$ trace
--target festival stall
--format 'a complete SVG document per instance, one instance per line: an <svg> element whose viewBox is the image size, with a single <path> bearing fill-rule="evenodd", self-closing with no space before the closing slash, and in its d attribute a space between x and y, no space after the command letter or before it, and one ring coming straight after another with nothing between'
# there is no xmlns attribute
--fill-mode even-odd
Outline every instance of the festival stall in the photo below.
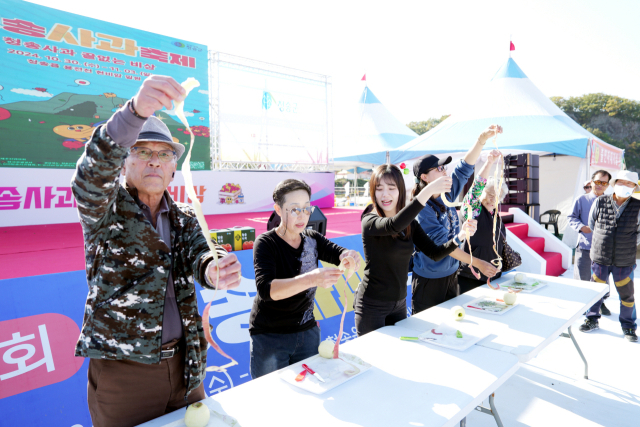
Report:
<svg viewBox="0 0 640 427"><path fill-rule="evenodd" d="M623 151L602 141L576 123L535 86L513 59L509 58L498 71L490 82L473 94L465 94L465 99L459 103L459 109L430 131L395 149L367 150L355 155L339 158L344 162L365 162L369 164L381 164L388 160L395 164L405 163L410 166L416 158L428 153L444 156L451 155L455 162L463 157L483 130L493 123L503 126L504 133L498 137L498 145L503 154L531 153L540 155L540 210L557 209L563 213L559 222L561 233L566 224L566 216L571 209L574 198L583 193L582 185L596 169L605 169L612 173L623 168ZM413 186L413 175L408 175L406 184Z"/></svg>

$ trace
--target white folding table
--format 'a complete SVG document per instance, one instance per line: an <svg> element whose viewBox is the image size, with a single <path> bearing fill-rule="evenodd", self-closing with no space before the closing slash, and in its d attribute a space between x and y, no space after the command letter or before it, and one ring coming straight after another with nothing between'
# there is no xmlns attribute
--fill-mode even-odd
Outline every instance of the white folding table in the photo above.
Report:
<svg viewBox="0 0 640 427"><path fill-rule="evenodd" d="M298 427L302 426L348 426L379 427L398 426L451 427L465 420L465 416L515 373L519 365L518 359L511 354L475 345L463 352L451 350L422 343L400 340L399 336L415 335L413 330L396 326L388 326L342 345L340 351L355 355L372 364L372 368L344 384L321 395L306 392L283 381L276 372L233 388L204 400L212 410L235 417L241 427L253 427L270 425ZM144 424L145 427L179 427L186 410L182 409ZM496 421L500 423L497 413L493 407Z"/></svg>
<svg viewBox="0 0 640 427"><path fill-rule="evenodd" d="M476 298L483 296L502 298L505 288L495 291L484 285L448 301L399 322L396 325L422 332L430 330L444 321L451 318L450 308L459 305L465 308L466 316L462 322L472 322L483 330L487 331L491 334L480 341L477 345L509 353L517 356L520 362L524 363L534 358L543 349L559 336L571 338L585 365L584 378L588 378L588 364L571 331L571 325L577 320L597 301L605 295L609 285L548 276L528 274L528 277L546 282L546 286L531 293L520 292L517 297L517 306L501 315L490 314L466 306ZM512 280L516 273L509 273L495 282L499 284Z"/></svg>

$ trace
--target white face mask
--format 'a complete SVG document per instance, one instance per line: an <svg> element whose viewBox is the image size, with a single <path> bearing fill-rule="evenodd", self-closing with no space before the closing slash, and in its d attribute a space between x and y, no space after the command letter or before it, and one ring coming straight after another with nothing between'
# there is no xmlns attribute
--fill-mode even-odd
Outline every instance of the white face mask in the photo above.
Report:
<svg viewBox="0 0 640 427"><path fill-rule="evenodd" d="M629 197L633 193L634 189L629 187L617 184L614 187L614 192L617 196L621 198L625 198Z"/></svg>

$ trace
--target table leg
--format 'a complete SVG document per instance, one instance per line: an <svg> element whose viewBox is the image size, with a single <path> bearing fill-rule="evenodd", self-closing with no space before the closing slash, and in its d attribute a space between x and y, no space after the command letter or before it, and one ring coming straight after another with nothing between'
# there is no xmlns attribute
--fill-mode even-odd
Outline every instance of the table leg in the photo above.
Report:
<svg viewBox="0 0 640 427"><path fill-rule="evenodd" d="M503 427L503 425L500 418L496 408L494 402L495 393L492 393L489 397L489 399L490 409L486 408L482 406L477 406L475 409L480 412L492 415L494 418L498 427Z"/></svg>
<svg viewBox="0 0 640 427"><path fill-rule="evenodd" d="M588 380L588 365L587 361L576 340L571 330L571 326L569 326L568 331L568 333L562 333L561 336L567 338L571 338L571 339L573 343L584 363L585 367L584 378Z"/></svg>

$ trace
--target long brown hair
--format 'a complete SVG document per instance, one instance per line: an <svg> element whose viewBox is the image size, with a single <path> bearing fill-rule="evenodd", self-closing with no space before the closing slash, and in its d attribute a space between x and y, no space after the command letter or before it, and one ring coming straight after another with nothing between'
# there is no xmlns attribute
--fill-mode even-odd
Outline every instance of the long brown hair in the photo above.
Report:
<svg viewBox="0 0 640 427"><path fill-rule="evenodd" d="M397 166L390 164L384 164L376 167L373 171L370 181L370 195L372 203L379 217L384 217L386 216L383 209L379 206L375 195L377 186L383 181L388 184L394 184L397 188L399 192L398 200L396 206L396 213L405 207L406 203L406 190L403 176L401 171ZM404 231L406 239L411 235L411 226L409 225Z"/></svg>

